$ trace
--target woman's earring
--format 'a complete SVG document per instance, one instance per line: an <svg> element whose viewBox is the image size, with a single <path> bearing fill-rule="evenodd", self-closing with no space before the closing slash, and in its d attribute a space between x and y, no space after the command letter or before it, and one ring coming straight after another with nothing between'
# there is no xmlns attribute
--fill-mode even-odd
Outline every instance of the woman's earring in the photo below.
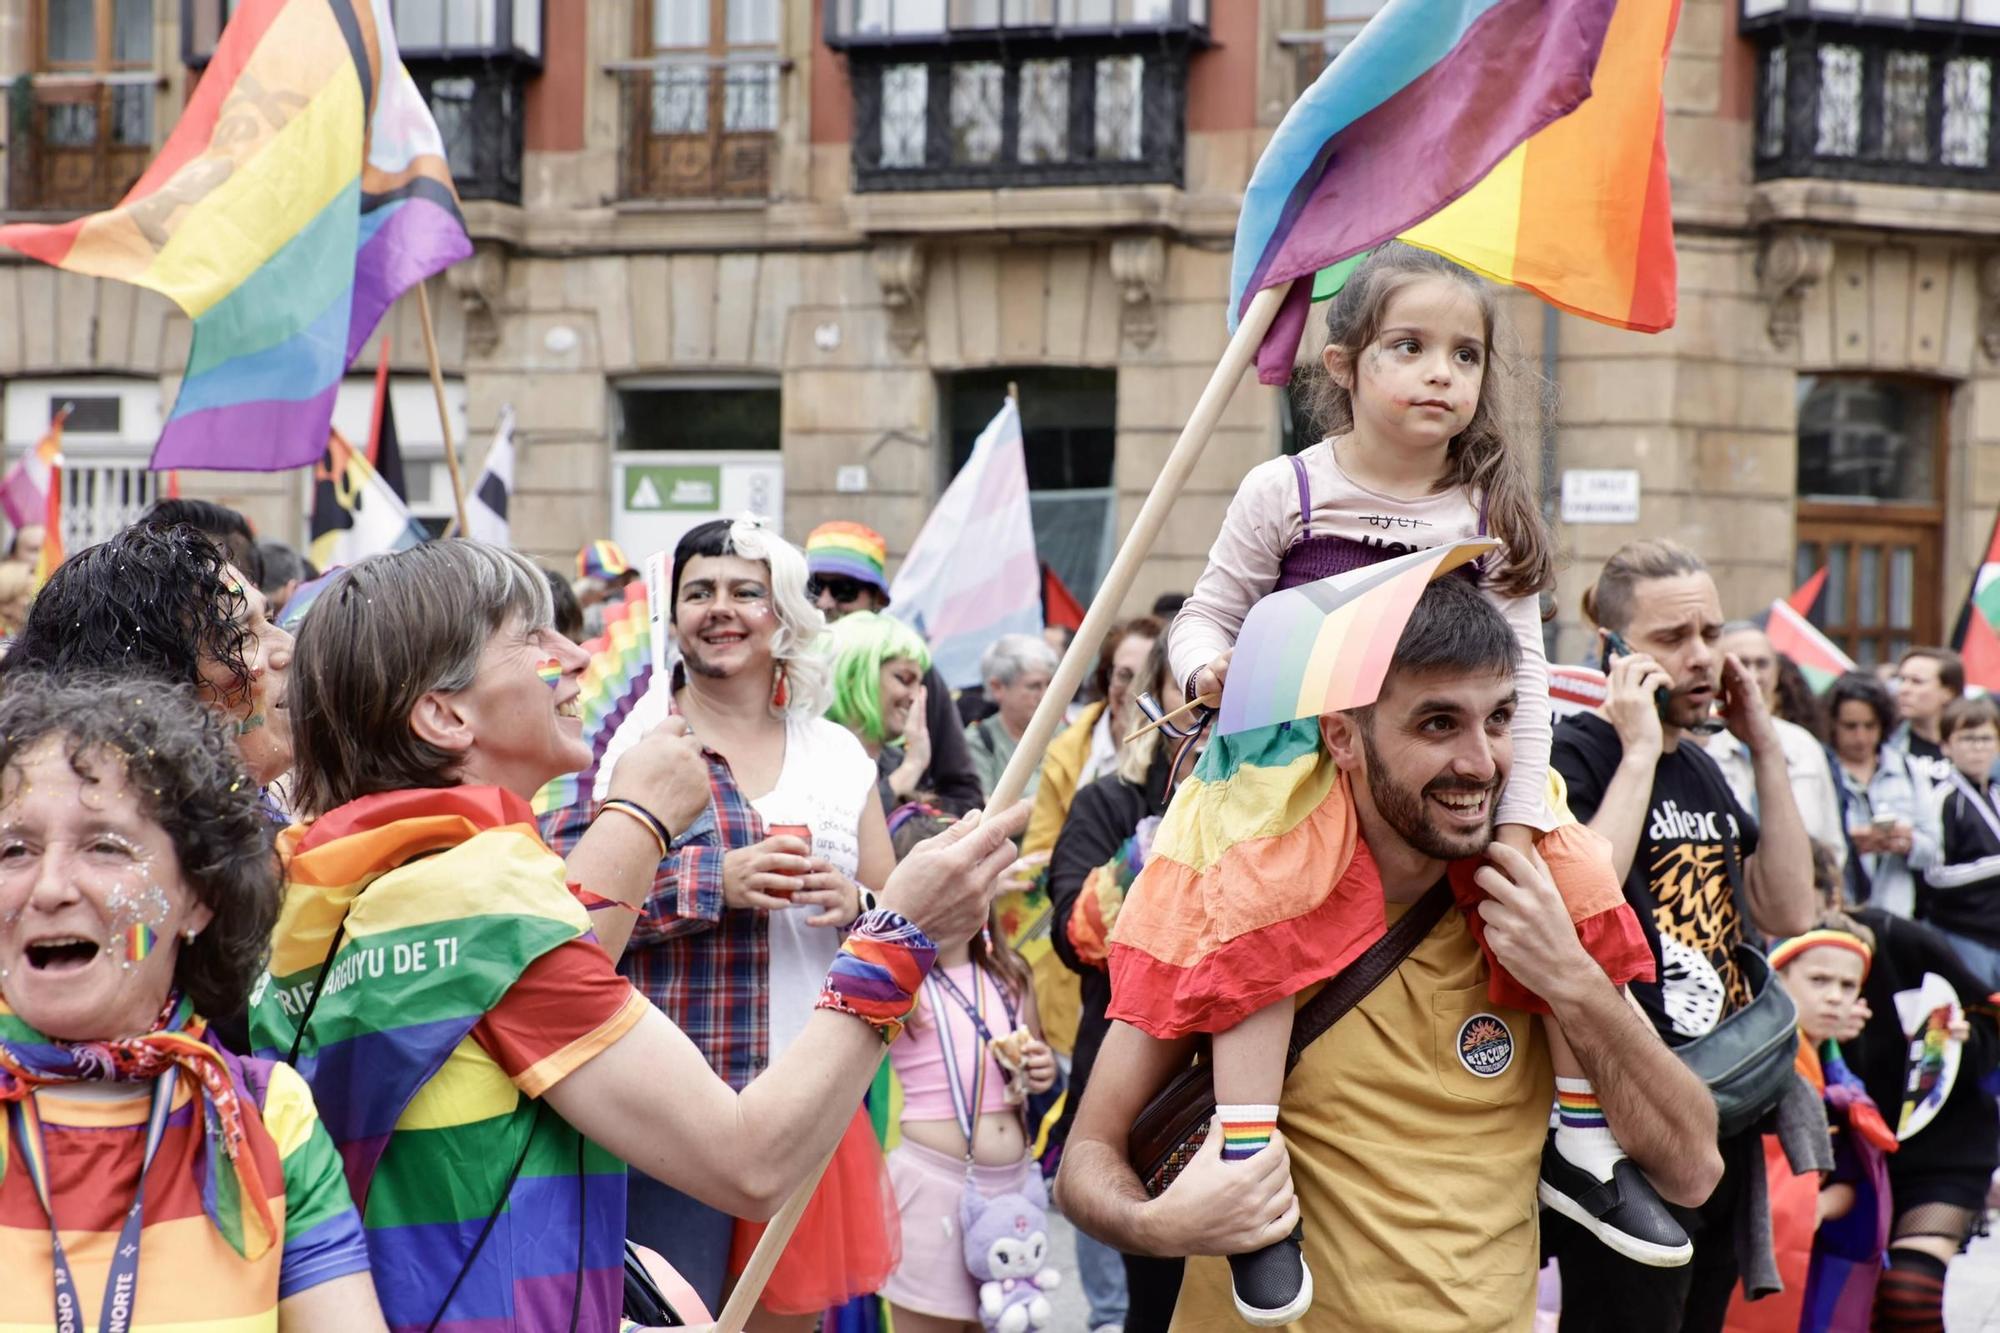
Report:
<svg viewBox="0 0 2000 1333"><path fill-rule="evenodd" d="M183 931L183 937L186 943L191 944L195 942L200 933L198 929L190 927Z"/></svg>
<svg viewBox="0 0 2000 1333"><path fill-rule="evenodd" d="M775 710L784 710L789 702L789 690L788 671L785 666L781 665L777 668L770 706Z"/></svg>

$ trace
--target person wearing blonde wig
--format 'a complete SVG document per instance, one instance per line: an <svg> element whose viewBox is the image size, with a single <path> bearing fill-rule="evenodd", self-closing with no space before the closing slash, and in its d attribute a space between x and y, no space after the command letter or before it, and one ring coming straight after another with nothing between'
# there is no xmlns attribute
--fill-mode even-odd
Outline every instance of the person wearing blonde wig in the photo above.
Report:
<svg viewBox="0 0 2000 1333"><path fill-rule="evenodd" d="M685 534L673 553L666 605L681 659L663 688L652 688L635 709L637 720L678 714L699 740L710 771L714 844L683 847L663 860L620 970L695 1043L722 1079L742 1089L801 1037L845 927L867 908L895 864L874 782L875 766L852 735L822 717L830 698L825 617L807 601L804 554L754 518L704 523ZM839 1153L765 1294L754 1328L808 1327L817 1312L880 1286L895 1264L895 1205L868 1121L850 1106L838 1117L846 1127ZM629 1234L662 1252L713 1307L730 1272L741 1271L759 1231L664 1185L632 1176ZM549 824L548 837L560 851L582 829L574 807Z"/></svg>

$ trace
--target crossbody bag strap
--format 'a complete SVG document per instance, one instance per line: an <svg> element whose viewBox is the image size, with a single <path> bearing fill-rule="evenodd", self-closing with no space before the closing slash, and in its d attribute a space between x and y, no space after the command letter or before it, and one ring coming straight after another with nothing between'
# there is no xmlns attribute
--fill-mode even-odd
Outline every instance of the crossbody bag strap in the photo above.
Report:
<svg viewBox="0 0 2000 1333"><path fill-rule="evenodd" d="M1437 925L1451 905L1453 897L1448 880L1441 880L1410 908L1387 932L1338 974L1296 1014L1286 1058L1287 1071L1297 1064L1304 1050L1397 969Z"/></svg>

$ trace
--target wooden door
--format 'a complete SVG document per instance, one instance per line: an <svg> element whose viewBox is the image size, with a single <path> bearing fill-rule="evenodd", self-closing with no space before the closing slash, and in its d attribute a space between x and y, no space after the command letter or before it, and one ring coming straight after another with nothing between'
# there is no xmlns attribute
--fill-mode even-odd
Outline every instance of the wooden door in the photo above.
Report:
<svg viewBox="0 0 2000 1333"><path fill-rule="evenodd" d="M1828 577L1813 618L1818 627L1864 669L1899 658L1910 647L1943 642L1940 606L1942 514L1929 506L1862 506L1801 502L1797 519L1797 583L1824 566Z"/></svg>

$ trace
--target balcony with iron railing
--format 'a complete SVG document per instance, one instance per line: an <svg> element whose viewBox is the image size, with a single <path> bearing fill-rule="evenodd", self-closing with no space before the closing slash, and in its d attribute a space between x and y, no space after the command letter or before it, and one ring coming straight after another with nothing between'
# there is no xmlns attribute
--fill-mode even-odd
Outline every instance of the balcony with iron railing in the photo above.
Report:
<svg viewBox="0 0 2000 1333"><path fill-rule="evenodd" d="M1863 14L1848 0L1743 0L1742 28L1759 47L1753 168L1757 179L1817 178L1956 189L2000 190L2000 160L1996 160L1994 73L2000 58L2000 26L1980 20L1986 10L1973 0L1874 0Z"/></svg>
<svg viewBox="0 0 2000 1333"><path fill-rule="evenodd" d="M159 75L149 70L128 73L20 75L8 90L7 211L13 214L73 215L106 208L116 203L143 173L152 152Z"/></svg>
<svg viewBox="0 0 2000 1333"><path fill-rule="evenodd" d="M647 59L615 62L605 68L618 80L621 134L617 188L620 199L671 202L763 200L770 194L785 61L765 52L663 54Z"/></svg>

